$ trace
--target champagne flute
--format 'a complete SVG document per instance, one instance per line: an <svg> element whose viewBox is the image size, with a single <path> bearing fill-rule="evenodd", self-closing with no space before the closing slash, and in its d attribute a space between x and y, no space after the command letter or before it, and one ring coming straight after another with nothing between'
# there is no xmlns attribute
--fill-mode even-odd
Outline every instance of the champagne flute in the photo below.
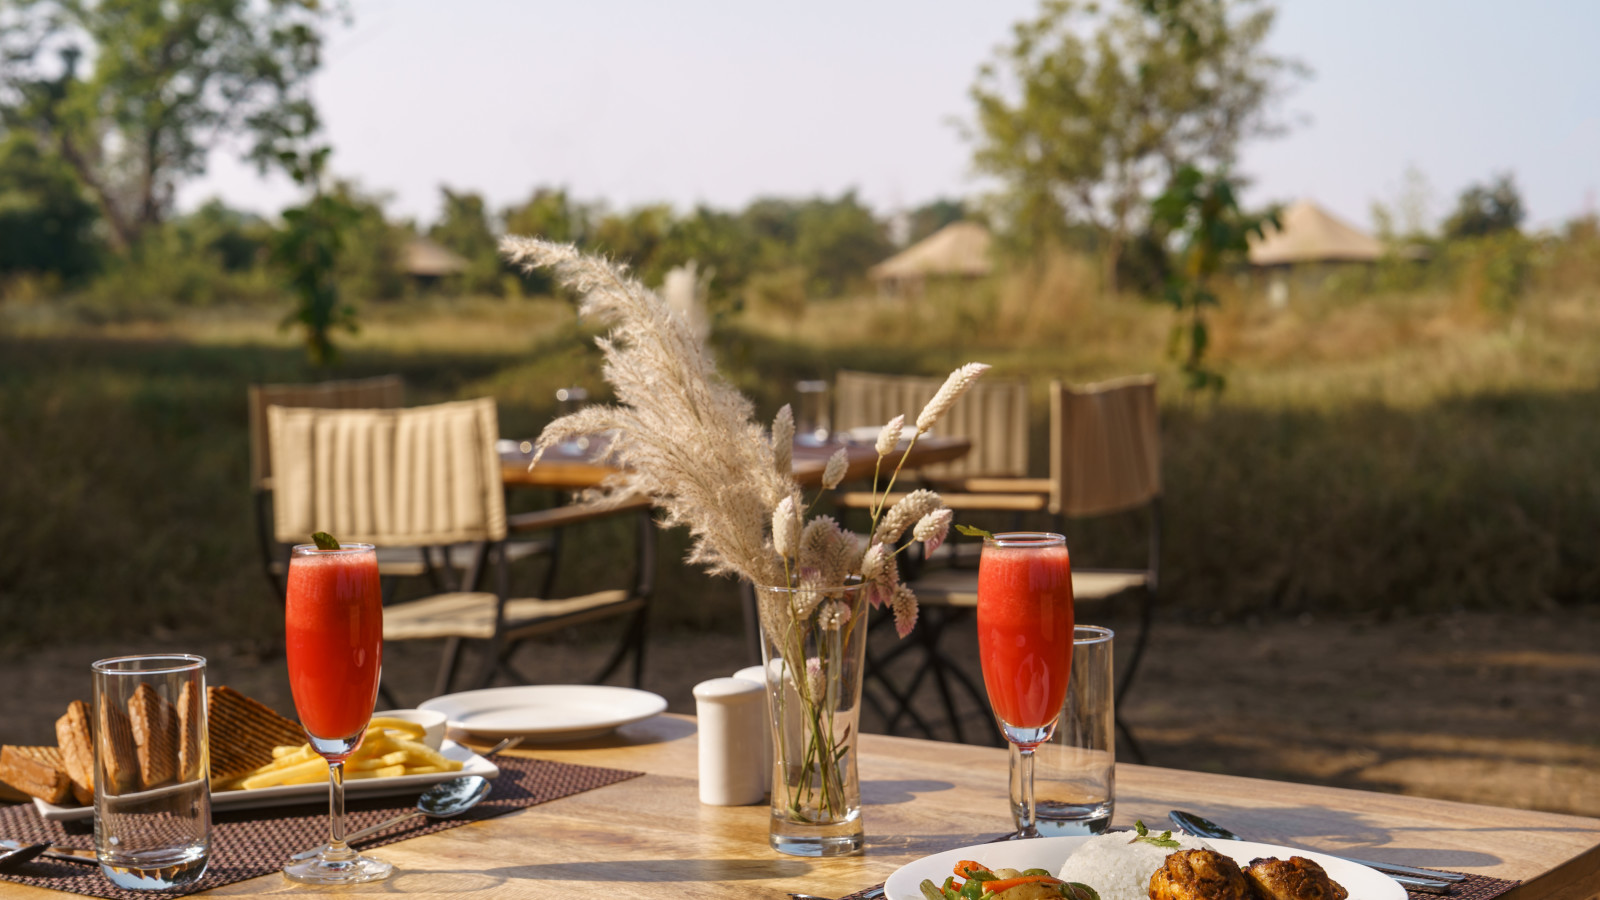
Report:
<svg viewBox="0 0 1600 900"><path fill-rule="evenodd" d="M1051 738L1063 705L1070 676L1074 634L1074 611L1070 559L1064 537L1054 533L1014 532L986 537L979 563L977 621L980 660L987 694L1001 732L1019 750L1019 773L1026 823L1016 837L1036 837L1033 766L1035 747Z"/></svg>
<svg viewBox="0 0 1600 900"><path fill-rule="evenodd" d="M294 703L312 748L330 763L330 839L316 858L290 863L283 871L289 880L312 884L344 885L381 880L393 873L392 864L358 854L345 843L344 798L344 761L360 747L374 708L381 672L382 642L382 608L379 572L373 544L347 543L337 549L319 549L318 544L296 545L292 550L287 585L286 610L286 655Z"/></svg>

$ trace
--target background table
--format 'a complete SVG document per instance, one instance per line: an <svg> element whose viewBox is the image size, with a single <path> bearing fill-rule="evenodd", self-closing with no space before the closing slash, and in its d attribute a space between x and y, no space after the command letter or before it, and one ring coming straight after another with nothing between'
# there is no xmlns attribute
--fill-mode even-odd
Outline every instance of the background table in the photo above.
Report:
<svg viewBox="0 0 1600 900"><path fill-rule="evenodd" d="M507 487L537 487L576 490L594 487L619 470L598 461L604 446L604 438L591 438L588 447L554 447L531 469L527 466L532 459L532 443L521 441L516 450L502 453L502 480ZM826 444L817 445L796 442L793 454L795 476L802 485L813 486L819 483L827 461L841 446L849 451L849 465L845 481L859 481L871 478L877 458L874 447L871 443ZM970 451L971 443L967 438L924 436L911 447L904 468L908 470L958 459Z"/></svg>
<svg viewBox="0 0 1600 900"><path fill-rule="evenodd" d="M374 853L397 864L396 878L351 893L474 893L492 897L640 898L782 898L788 890L836 897L881 881L902 864L925 855L985 840L1010 828L1006 794L1007 755L1005 750L871 735L861 738L867 853L858 857L818 860L782 856L767 848L767 807L708 807L697 802L695 722L681 716L660 716L601 740L525 751L530 755L576 763L642 770L645 776L541 805L526 811L381 848ZM1164 821L1167 810L1180 807L1207 814L1259 840L1526 881L1507 900L1588 900L1600 891L1600 820L1120 764L1115 825ZM313 892L274 875L221 888L204 896ZM49 892L0 884L0 898L44 898Z"/></svg>

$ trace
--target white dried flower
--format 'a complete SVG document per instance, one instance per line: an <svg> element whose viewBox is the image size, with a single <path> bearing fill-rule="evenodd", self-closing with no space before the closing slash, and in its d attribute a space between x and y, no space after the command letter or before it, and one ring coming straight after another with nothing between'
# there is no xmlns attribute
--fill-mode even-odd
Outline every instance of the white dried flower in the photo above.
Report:
<svg viewBox="0 0 1600 900"><path fill-rule="evenodd" d="M873 537L874 541L892 545L910 528L923 517L944 505L938 494L930 490L920 489L908 494L892 507L880 521Z"/></svg>
<svg viewBox="0 0 1600 900"><path fill-rule="evenodd" d="M822 660L818 657L808 657L806 661L806 673L807 685L812 704L822 701L822 695L826 685L824 681Z"/></svg>
<svg viewBox="0 0 1600 900"><path fill-rule="evenodd" d="M870 582L876 579L890 559L892 551L882 542L874 542L864 556L861 563L861 575L863 579Z"/></svg>
<svg viewBox="0 0 1600 900"><path fill-rule="evenodd" d="M955 403L966 390L990 367L981 363L970 363L954 371L920 413L916 423L916 433L920 435L926 433Z"/></svg>
<svg viewBox="0 0 1600 900"><path fill-rule="evenodd" d="M801 527L795 498L791 495L785 497L778 505L772 516L772 536L774 548L779 555L786 558L794 558L798 553L801 531Z"/></svg>
<svg viewBox="0 0 1600 900"><path fill-rule="evenodd" d="M918 605L916 597L909 587L902 583L896 587L891 603L897 634L902 638L908 635L915 626L918 616Z"/></svg>
<svg viewBox="0 0 1600 900"><path fill-rule="evenodd" d="M905 420L904 413L896 416L883 426L877 439L875 447L877 455L881 457L886 456L896 448L901 438Z"/></svg>
<svg viewBox="0 0 1600 900"><path fill-rule="evenodd" d="M827 516L819 516L807 523L800 538L797 562L803 584L821 589L830 590L843 585L850 572L854 543L834 519Z"/></svg>
<svg viewBox="0 0 1600 900"><path fill-rule="evenodd" d="M849 455L847 448L840 447L829 459L825 467L821 486L826 490L831 490L837 487L844 477L848 469Z"/></svg>
<svg viewBox="0 0 1600 900"><path fill-rule="evenodd" d="M819 625L828 630L837 630L850 620L852 613L849 602L839 600L835 600L824 605L819 616Z"/></svg>
<svg viewBox="0 0 1600 900"><path fill-rule="evenodd" d="M792 456L795 425L791 405L785 404L776 415L772 426L771 435L775 471L782 477L792 476Z"/></svg>
<svg viewBox="0 0 1600 900"><path fill-rule="evenodd" d="M913 531L914 539L924 543L925 554L932 555L946 539L953 517L953 511L948 508L940 508L923 516L917 523Z"/></svg>

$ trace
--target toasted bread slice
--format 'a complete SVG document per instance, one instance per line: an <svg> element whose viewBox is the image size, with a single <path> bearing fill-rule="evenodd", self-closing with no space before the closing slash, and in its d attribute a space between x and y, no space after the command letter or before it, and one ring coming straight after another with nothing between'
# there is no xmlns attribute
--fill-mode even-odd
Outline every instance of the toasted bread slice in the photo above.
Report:
<svg viewBox="0 0 1600 900"><path fill-rule="evenodd" d="M127 704L133 734L142 789L146 790L173 782L176 775L178 760L178 725L177 708L163 697L148 683L139 685Z"/></svg>
<svg viewBox="0 0 1600 900"><path fill-rule="evenodd" d="M305 733L299 725L260 703L226 686L212 686L207 689L208 702L207 719L210 750L210 772L213 790L226 788L239 778L272 761L274 747L286 745L300 746L306 742Z"/></svg>
<svg viewBox="0 0 1600 900"><path fill-rule="evenodd" d="M72 794L80 803L87 804L93 801L93 778L94 752L88 704L81 700L75 700L69 706L66 713L54 723L64 770L72 782Z"/></svg>
<svg viewBox="0 0 1600 900"><path fill-rule="evenodd" d="M100 751L98 762L106 793L113 795L131 793L140 790L140 778L136 748L130 719L117 703L106 702L98 704L99 714L95 729L99 741Z"/></svg>
<svg viewBox="0 0 1600 900"><path fill-rule="evenodd" d="M60 754L56 747L8 746L0 747L0 780L30 796L37 797L53 804L61 804L71 796L72 782L63 769Z"/></svg>
<svg viewBox="0 0 1600 900"><path fill-rule="evenodd" d="M199 739L200 729L204 727L204 695L200 690L197 682L187 681L181 686L178 702L178 780L184 782L195 780L208 773L208 762L202 753Z"/></svg>

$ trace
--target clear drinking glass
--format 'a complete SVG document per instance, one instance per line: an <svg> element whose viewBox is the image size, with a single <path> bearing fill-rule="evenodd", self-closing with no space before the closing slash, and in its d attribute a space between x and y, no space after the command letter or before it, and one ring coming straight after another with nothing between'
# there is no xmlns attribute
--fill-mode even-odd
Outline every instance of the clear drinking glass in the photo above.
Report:
<svg viewBox="0 0 1600 900"><path fill-rule="evenodd" d="M1115 782L1113 631L1099 626L1076 625L1070 682L1059 722L1051 739L1036 748L1034 766L1036 830L1043 836L1102 834L1108 827L1114 810ZM1022 798L1019 753L1012 749L1012 816L1020 829L1028 815Z"/></svg>
<svg viewBox="0 0 1600 900"><path fill-rule="evenodd" d="M1036 837L1033 775L1034 749L1051 737L1063 705L1071 673L1074 633L1074 611L1070 559L1064 537L1052 533L1014 532L986 537L979 563L977 623L980 660L988 698L1002 733L1018 750L1021 799L1027 818L1017 837Z"/></svg>
<svg viewBox="0 0 1600 900"><path fill-rule="evenodd" d="M286 596L286 656L295 706L312 748L328 761L330 777L330 839L317 858L287 865L283 873L293 881L317 884L351 884L386 879L394 870L390 863L360 855L345 843L344 800L344 761L359 748L372 715L381 675L382 635L381 587L375 550L372 544L347 543L337 550L320 550L314 545L296 545L292 550Z"/></svg>
<svg viewBox="0 0 1600 900"><path fill-rule="evenodd" d="M95 753L95 841L97 858L106 877L121 889L164 890L194 883L202 877L208 865L210 834L209 767L205 693L205 660L199 656L176 654L105 659L92 663L94 708L91 728Z"/></svg>

